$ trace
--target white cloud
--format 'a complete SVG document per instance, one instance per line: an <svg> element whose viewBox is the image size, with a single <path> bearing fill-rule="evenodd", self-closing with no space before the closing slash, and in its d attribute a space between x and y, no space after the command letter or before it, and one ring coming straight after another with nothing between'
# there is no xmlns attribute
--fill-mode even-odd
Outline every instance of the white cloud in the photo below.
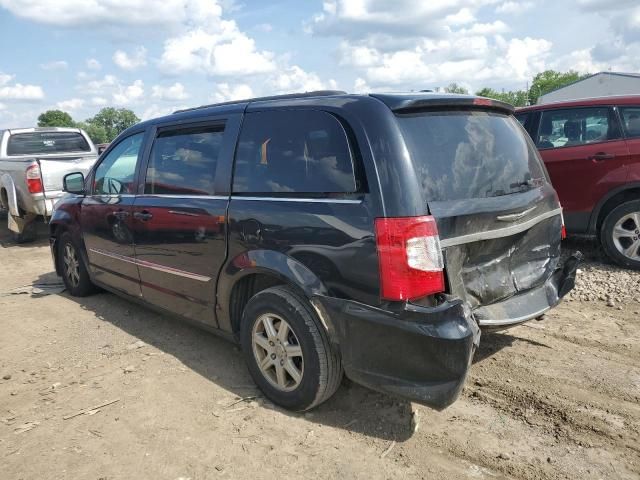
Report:
<svg viewBox="0 0 640 480"><path fill-rule="evenodd" d="M1 103L0 104L0 111L3 110L5 110L7 108L5 104Z"/></svg>
<svg viewBox="0 0 640 480"><path fill-rule="evenodd" d="M0 86L3 86L9 83L14 77L13 75L5 74L1 72L0 73Z"/></svg>
<svg viewBox="0 0 640 480"><path fill-rule="evenodd" d="M85 102L83 99L77 98L74 98L62 101L56 103L56 107L61 110L66 111L75 111L80 109L84 106Z"/></svg>
<svg viewBox="0 0 640 480"><path fill-rule="evenodd" d="M166 87L159 85L154 85L152 88L152 97L163 100L169 101L184 100L190 97L188 93L187 93L183 84L177 82L172 85Z"/></svg>
<svg viewBox="0 0 640 480"><path fill-rule="evenodd" d="M134 70L147 64L146 57L147 51L145 47L139 46L130 54L122 50L117 50L112 57L114 63L120 68L124 70Z"/></svg>
<svg viewBox="0 0 640 480"><path fill-rule="evenodd" d="M92 106L97 106L101 107L106 105L108 104L108 100L107 99L103 97L95 96L96 97L92 97L90 102Z"/></svg>
<svg viewBox="0 0 640 480"><path fill-rule="evenodd" d="M144 97L145 93L144 83L141 79L136 80L130 84L123 83L118 77L108 74L101 78L89 80L75 86L80 98L89 99L92 106L103 106L109 104L114 104L120 106L129 106L139 104Z"/></svg>
<svg viewBox="0 0 640 480"><path fill-rule="evenodd" d="M203 28L197 28L179 36L170 38L165 41L163 53L160 62L160 68L167 73L200 72L224 76L245 75L269 72L275 69L272 53L265 51L258 51L253 40L239 30L234 22L220 21L213 25L215 34Z"/></svg>
<svg viewBox="0 0 640 480"><path fill-rule="evenodd" d="M68 62L61 60L57 61L53 61L42 64L39 66L44 70L48 71L55 70L65 70L69 67Z"/></svg>
<svg viewBox="0 0 640 480"><path fill-rule="evenodd" d="M14 76L0 72L0 99L4 100L25 101L38 101L43 99L45 95L42 87L35 85L17 83L13 83Z"/></svg>
<svg viewBox="0 0 640 480"><path fill-rule="evenodd" d="M182 105L180 106L175 105L173 106L160 105L156 104L151 104L144 110L140 116L141 120L146 120L154 118L162 117L170 114L177 110L183 109L188 107Z"/></svg>
<svg viewBox="0 0 640 480"><path fill-rule="evenodd" d="M76 87L84 93L103 94L103 92L119 85L119 81L117 77L113 75L108 74L101 79L92 80L85 84Z"/></svg>
<svg viewBox="0 0 640 480"><path fill-rule="evenodd" d="M101 69L102 67L101 63L96 59L94 58L87 59L86 66L89 70L93 70L96 71Z"/></svg>
<svg viewBox="0 0 640 480"><path fill-rule="evenodd" d="M449 25L462 25L470 23L475 21L475 17L470 8L465 7L461 9L457 12L453 14L447 15L445 18L445 23Z"/></svg>
<svg viewBox="0 0 640 480"><path fill-rule="evenodd" d="M496 13L507 14L520 14L524 12L533 8L534 4L532 1L513 1L509 0L499 5L496 9Z"/></svg>
<svg viewBox="0 0 640 480"><path fill-rule="evenodd" d="M78 0L0 0L0 6L5 8L17 16L41 23L63 26L85 26L89 24L142 25L156 26L161 25L176 25L184 22L196 15L209 15L211 11L220 12L220 6L213 0L102 0L98 1Z"/></svg>
<svg viewBox="0 0 640 480"><path fill-rule="evenodd" d="M304 92L326 89L336 89L337 85L336 81L332 79L325 82L321 80L319 76L313 72L307 72L298 66L294 65L280 70L266 81L274 93L281 93Z"/></svg>
<svg viewBox="0 0 640 480"><path fill-rule="evenodd" d="M397 0L393 2L383 2L376 0L326 0L323 4L323 11L315 15L307 27L312 33L323 35L338 35L353 39L371 39L380 34L398 37L420 37L437 38L447 34L448 26L469 23L475 18L475 14L482 6L494 4L498 0Z"/></svg>
<svg viewBox="0 0 640 480"><path fill-rule="evenodd" d="M142 80L135 80L131 85L119 85L117 91L112 95L113 101L116 105L125 106L129 106L132 104L137 102L143 98L144 94L144 84Z"/></svg>
<svg viewBox="0 0 640 480"><path fill-rule="evenodd" d="M249 85L245 84L235 84L231 86L227 83L220 83L216 85L216 90L210 99L215 103L236 100L247 99L254 97L253 91Z"/></svg>

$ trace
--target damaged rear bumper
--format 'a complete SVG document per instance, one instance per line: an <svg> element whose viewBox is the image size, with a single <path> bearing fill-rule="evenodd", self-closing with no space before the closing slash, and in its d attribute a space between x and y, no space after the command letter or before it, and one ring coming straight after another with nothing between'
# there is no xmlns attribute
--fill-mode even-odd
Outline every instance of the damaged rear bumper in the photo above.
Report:
<svg viewBox="0 0 640 480"><path fill-rule="evenodd" d="M339 345L345 374L353 381L375 390L404 397L437 409L443 409L455 401L462 390L473 355L479 343L480 331L468 308L459 300L454 300L435 307L426 307L407 303L400 312L391 312L347 300L325 297L316 297L313 301L316 310L327 328L333 341Z"/></svg>
<svg viewBox="0 0 640 480"><path fill-rule="evenodd" d="M576 271L582 256L579 252L569 258L562 267L557 269L543 286L472 313L468 305L458 299L450 299L435 308L406 303L400 311L384 310L360 303L339 298L318 296L312 299L312 303L327 331L332 342L339 348L345 373L351 380L374 390L403 397L439 410L451 405L461 392L476 349L479 345L480 331L478 324L497 326L513 325L538 316L558 303L574 286ZM478 320L478 313L489 315ZM489 323L498 319L500 323Z"/></svg>
<svg viewBox="0 0 640 480"><path fill-rule="evenodd" d="M482 328L504 328L514 326L540 316L558 304L561 299L575 286L575 275L582 256L581 252L577 252L568 258L562 267L557 268L547 281L541 286L514 296L503 301L477 308L473 312L475 319Z"/></svg>

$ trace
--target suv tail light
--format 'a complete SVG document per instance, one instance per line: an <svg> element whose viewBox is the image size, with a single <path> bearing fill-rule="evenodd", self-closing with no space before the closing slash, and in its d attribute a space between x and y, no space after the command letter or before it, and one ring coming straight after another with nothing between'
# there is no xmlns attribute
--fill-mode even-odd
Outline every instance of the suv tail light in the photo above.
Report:
<svg viewBox="0 0 640 480"><path fill-rule="evenodd" d="M444 263L435 219L429 215L418 217L380 218L375 219L375 229L380 268L381 296L388 300L410 300L419 298L444 291Z"/></svg>
<svg viewBox="0 0 640 480"><path fill-rule="evenodd" d="M25 173L28 190L31 194L39 193L43 193L43 185L41 177L41 173L40 168L38 164L32 164L27 168Z"/></svg>

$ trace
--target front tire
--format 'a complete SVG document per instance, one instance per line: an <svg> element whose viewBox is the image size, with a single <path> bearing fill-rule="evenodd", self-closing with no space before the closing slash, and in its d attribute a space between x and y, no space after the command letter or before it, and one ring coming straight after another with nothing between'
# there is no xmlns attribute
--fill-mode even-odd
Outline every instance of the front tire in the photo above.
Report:
<svg viewBox="0 0 640 480"><path fill-rule="evenodd" d="M298 411L308 410L325 401L333 395L339 386L343 373L339 355L331 345L324 329L308 301L290 288L278 285L258 293L250 299L244 310L240 333L243 352L251 375L258 386L271 401L287 409Z"/></svg>
<svg viewBox="0 0 640 480"><path fill-rule="evenodd" d="M77 246L73 241L71 236L68 232L64 232L60 238L58 258L60 263L63 281L66 288L72 296L79 297L83 297L93 293L96 289L94 285L91 281L84 261Z"/></svg>
<svg viewBox="0 0 640 480"><path fill-rule="evenodd" d="M636 200L624 203L612 210L606 217L602 225L600 235L601 243L606 253L613 261L622 266L631 269L640 270L640 200Z"/></svg>

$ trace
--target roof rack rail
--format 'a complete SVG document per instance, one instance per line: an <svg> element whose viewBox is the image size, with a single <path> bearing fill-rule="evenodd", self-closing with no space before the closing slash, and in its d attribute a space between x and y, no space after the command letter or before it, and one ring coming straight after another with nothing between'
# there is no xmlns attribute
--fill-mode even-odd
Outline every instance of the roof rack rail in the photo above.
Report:
<svg viewBox="0 0 640 480"><path fill-rule="evenodd" d="M286 99L306 98L324 96L330 96L346 94L347 92L339 90L319 90L317 91L303 92L297 93L251 98L224 102L199 106L175 111L174 114L192 111L214 107L228 105L238 104L247 102L264 101Z"/></svg>

